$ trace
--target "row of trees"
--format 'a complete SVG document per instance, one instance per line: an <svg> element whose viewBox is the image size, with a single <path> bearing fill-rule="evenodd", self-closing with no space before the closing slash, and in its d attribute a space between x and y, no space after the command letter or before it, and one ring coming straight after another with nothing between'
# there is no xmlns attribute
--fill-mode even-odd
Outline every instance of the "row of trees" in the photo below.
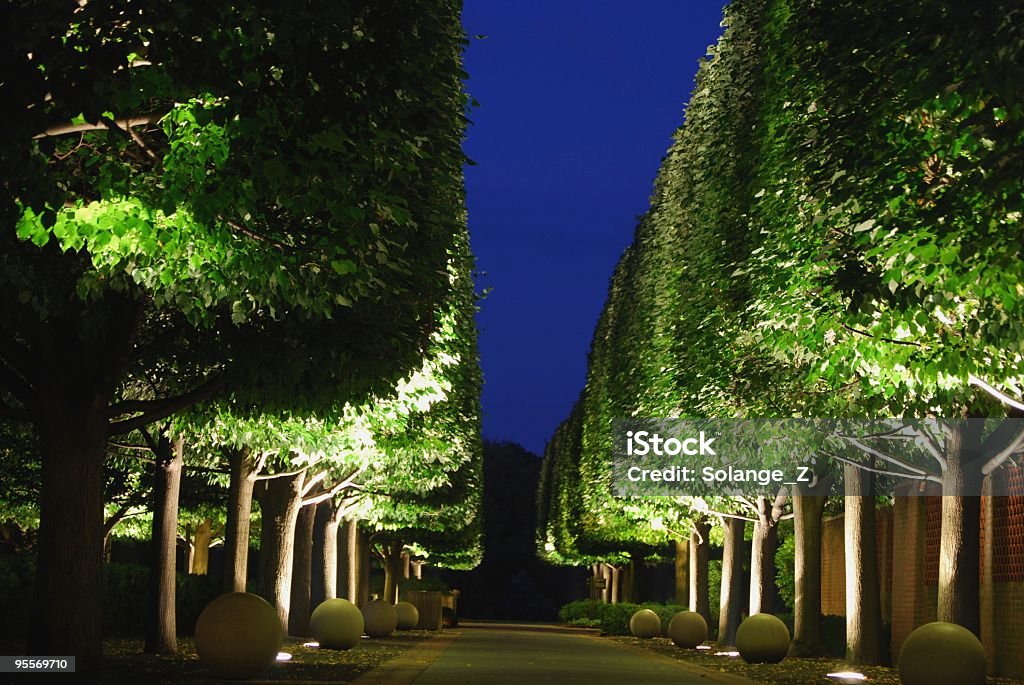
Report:
<svg viewBox="0 0 1024 685"><path fill-rule="evenodd" d="M727 9L723 36L700 67L685 118L655 180L650 209L640 220L632 243L617 265L591 347L586 388L548 445L539 498L539 552L556 562L583 564L641 558L674 539L682 553L689 532L691 607L706 613L708 526L716 523L725 546L719 640L731 641L742 605L736 550L747 519L754 525L749 611L755 613L772 607L774 527L783 516L795 516L797 558L794 654L814 653L818 647L820 520L830 482L821 478L817 492L799 488L747 498L616 498L610 489L613 419L633 417L976 417L1017 415L1022 385L1021 211L1024 200L1024 99L1014 69L1023 47L1019 10L1007 2L977 10L957 2L821 3L805 0L736 0ZM993 430L975 422L937 421L933 430L909 424L882 437L905 436L932 464L920 469L892 451L892 442L847 439L852 454L820 454L845 470L849 658L876 662L881 656L874 556L874 479L882 473L903 480L936 481L944 491L938 617L979 631L978 560L979 498L967 496L1021 448L1024 435L1018 421Z"/></svg>
<svg viewBox="0 0 1024 685"><path fill-rule="evenodd" d="M464 215L461 142L466 124L459 3L449 0L405 2L214 3L198 8L159 3L52 5L18 1L5 8L4 77L0 102L9 131L0 152L4 189L0 237L0 416L4 421L4 453L26 479L38 478L38 561L29 654L76 654L79 670L94 668L100 657L101 552L110 521L127 512L104 493L132 468L110 474L132 454L150 464L153 551L147 650L174 651L174 559L182 469L202 471L228 488L225 522L226 590L245 590L253 496L261 509L261 586L288 627L296 524L308 530L314 505L329 504L328 560L341 520L358 521L399 552L406 546L438 563L473 564L479 555L480 452L478 367L470 254Z"/></svg>

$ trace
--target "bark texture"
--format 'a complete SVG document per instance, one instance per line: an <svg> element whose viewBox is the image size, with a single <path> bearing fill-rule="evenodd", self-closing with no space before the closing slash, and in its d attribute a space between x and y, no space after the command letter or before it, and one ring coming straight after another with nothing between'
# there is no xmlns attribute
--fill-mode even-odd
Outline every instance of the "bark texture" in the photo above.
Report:
<svg viewBox="0 0 1024 685"><path fill-rule="evenodd" d="M742 565L744 528L745 524L743 520L732 518L725 518L723 524L725 532L722 571L721 599L719 619L719 635L718 644L723 645L734 645L735 635L740 622L743 605L743 572Z"/></svg>
<svg viewBox="0 0 1024 685"><path fill-rule="evenodd" d="M981 456L981 421L958 421L952 423L946 437L946 468L942 476L942 497L937 620L958 624L967 628L980 638L980 547L981 499L973 493L980 492L983 477L980 470Z"/></svg>
<svg viewBox="0 0 1024 685"><path fill-rule="evenodd" d="M103 464L106 453L107 425L104 403L71 396L51 396L46 413L37 420L41 456L40 521L33 610L26 648L27 655L75 655L78 671L92 671L99 667L102 656L101 634L102 618L102 559L104 512L103 489Z"/></svg>
<svg viewBox="0 0 1024 685"><path fill-rule="evenodd" d="M389 541L381 545L380 555L383 563L384 573L383 600L391 604L397 603L398 581L402 576L403 560L402 562L404 544L400 541Z"/></svg>
<svg viewBox="0 0 1024 685"><path fill-rule="evenodd" d="M312 505L301 506L297 519L295 534L293 568L291 588L291 602L289 614L289 634L297 636L308 636L310 615L312 610L311 605L313 530L316 508Z"/></svg>
<svg viewBox="0 0 1024 685"><path fill-rule="evenodd" d="M366 534L359 529L358 520L352 519L346 519L344 537L345 541L346 571L346 590L347 598L357 606L361 607L369 601L369 544Z"/></svg>
<svg viewBox="0 0 1024 685"><path fill-rule="evenodd" d="M881 619L877 563L874 479L872 474L847 464L844 469L846 493L844 526L845 542L847 638L846 661L851 664L873 665L883 663L884 655L881 640L882 624Z"/></svg>
<svg viewBox="0 0 1024 685"><path fill-rule="evenodd" d="M261 481L254 491L261 507L262 521L259 563L259 580L260 594L276 608L283 632L288 633L291 602L291 584L294 556L295 531L301 503L305 478L305 470L296 474L285 475Z"/></svg>
<svg viewBox="0 0 1024 685"><path fill-rule="evenodd" d="M155 461L153 470L154 480L152 510L153 516L150 554L149 585L144 649L146 653L171 655L177 653L176 628L176 557L178 510L183 457L183 439L179 436L172 442L166 435L155 438Z"/></svg>
<svg viewBox="0 0 1024 685"><path fill-rule="evenodd" d="M795 559L794 634L788 655L796 657L809 657L821 655L823 651L820 616L821 612L821 556L822 516L827 498L826 494L832 482L820 479L813 488L800 484L794 487L793 507L794 513Z"/></svg>
<svg viewBox="0 0 1024 685"><path fill-rule="evenodd" d="M706 520L701 519L694 523L694 531L690 537L689 610L700 614L710 626L711 622L709 584L709 563L710 547L708 537L711 526Z"/></svg>
<svg viewBox="0 0 1024 685"><path fill-rule="evenodd" d="M689 602L689 539L674 541L675 550L674 565L675 597L675 603L681 606L687 606Z"/></svg>
<svg viewBox="0 0 1024 685"><path fill-rule="evenodd" d="M252 455L247 448L229 450L228 455L230 466L230 478L226 516L224 555L224 571L223 588L224 592L245 592L247 585L249 541L254 487L259 467L252 459Z"/></svg>
<svg viewBox="0 0 1024 685"><path fill-rule="evenodd" d="M209 552L212 539L212 519L206 518L199 523L194 531L192 547L192 556L190 568L192 574L199 575L207 575L209 567Z"/></svg>
<svg viewBox="0 0 1024 685"><path fill-rule="evenodd" d="M775 498L759 495L755 500L757 521L754 523L751 547L751 568L749 616L764 612L771 613L776 610L777 600L775 554L778 547L778 537L777 524L783 512L782 508L786 499L785 495Z"/></svg>

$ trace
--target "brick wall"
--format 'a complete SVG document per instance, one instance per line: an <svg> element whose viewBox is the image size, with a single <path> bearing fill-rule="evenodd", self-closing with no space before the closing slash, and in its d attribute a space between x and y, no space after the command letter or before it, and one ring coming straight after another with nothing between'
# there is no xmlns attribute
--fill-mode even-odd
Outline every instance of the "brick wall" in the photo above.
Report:
<svg viewBox="0 0 1024 685"><path fill-rule="evenodd" d="M1024 679L1024 552L1024 468L1002 469L998 480L990 484L1000 496L982 497L981 554L981 639L988 655L990 674ZM876 516L882 619L892 625L891 647L894 660L907 636L918 626L936 620L942 499L937 485L931 483L921 496L897 496L891 508L879 509ZM824 614L845 615L845 552L843 516L823 521L822 558L822 610Z"/></svg>
<svg viewBox="0 0 1024 685"><path fill-rule="evenodd" d="M981 590L982 628L982 641L986 648L991 673L1018 678L1024 677L1024 652L1020 637L1024 632L1024 495L1024 469L1012 469L999 472L997 481L993 485L1007 496L982 497L982 585ZM985 544L990 539L993 544Z"/></svg>
<svg viewBox="0 0 1024 685"><path fill-rule="evenodd" d="M842 516L824 520L822 528L822 587L821 610L824 615L846 616L845 582L845 559L844 520Z"/></svg>

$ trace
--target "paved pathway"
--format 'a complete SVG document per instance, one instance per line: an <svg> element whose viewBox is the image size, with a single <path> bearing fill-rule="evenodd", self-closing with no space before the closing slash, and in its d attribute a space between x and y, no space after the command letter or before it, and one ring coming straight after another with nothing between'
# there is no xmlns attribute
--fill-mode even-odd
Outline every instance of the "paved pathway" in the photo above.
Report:
<svg viewBox="0 0 1024 685"><path fill-rule="evenodd" d="M670 657L590 636L552 631L494 628L462 628L446 631L403 656L384 664L354 681L354 685L662 685L707 685L751 683L751 681L682 664Z"/></svg>

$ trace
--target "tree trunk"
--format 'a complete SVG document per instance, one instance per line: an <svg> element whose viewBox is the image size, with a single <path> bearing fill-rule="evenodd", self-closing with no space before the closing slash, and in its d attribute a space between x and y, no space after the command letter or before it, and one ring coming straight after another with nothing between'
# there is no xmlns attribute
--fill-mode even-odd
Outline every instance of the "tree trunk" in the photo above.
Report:
<svg viewBox="0 0 1024 685"><path fill-rule="evenodd" d="M401 576L403 543L399 541L393 541L382 544L382 556L384 575L383 600L391 605L397 603L398 581Z"/></svg>
<svg viewBox="0 0 1024 685"><path fill-rule="evenodd" d="M710 626L711 622L709 585L709 565L710 547L708 538L711 526L706 520L702 519L694 522L695 531L690 536L689 610L701 615Z"/></svg>
<svg viewBox="0 0 1024 685"><path fill-rule="evenodd" d="M355 519L345 519L345 538L347 589L348 600L360 607L369 601L368 582L369 571L368 544L365 534L359 529L359 522Z"/></svg>
<svg viewBox="0 0 1024 685"><path fill-rule="evenodd" d="M411 555L407 552L403 552L402 559L402 578L406 580L410 579L411 575Z"/></svg>
<svg viewBox="0 0 1024 685"><path fill-rule="evenodd" d="M637 555L634 553L630 553L629 561L624 567L621 573L620 593L619 598L621 602L630 603L637 601L637 580L638 566Z"/></svg>
<svg viewBox="0 0 1024 685"><path fill-rule="evenodd" d="M942 476L942 496L937 620L959 624L980 637L980 547L981 499L975 494L981 491L982 475L979 467L981 447L981 422L974 420L952 422L946 441L946 468Z"/></svg>
<svg viewBox="0 0 1024 685"><path fill-rule="evenodd" d="M293 568L291 587L291 601L289 617L289 635L308 636L311 610L311 597L313 530L316 509L315 505L301 506L297 519L295 534Z"/></svg>
<svg viewBox="0 0 1024 685"><path fill-rule="evenodd" d="M177 653L176 628L176 562L178 507L183 459L183 437L177 436L172 443L168 437L162 435L156 437L152 512L153 516L149 576L149 586L144 653L172 655Z"/></svg>
<svg viewBox="0 0 1024 685"><path fill-rule="evenodd" d="M103 467L107 446L106 405L100 401L83 401L66 389L62 394L48 398L36 423L41 460L40 521L37 546L38 552L32 615L26 647L26 654L38 656L75 655L77 671L92 671L99 667L101 660L103 526L104 522Z"/></svg>
<svg viewBox="0 0 1024 685"><path fill-rule="evenodd" d="M764 612L771 613L776 610L777 590L775 584L776 569L775 556L778 546L778 538L777 523L782 514L782 509L785 499L771 498L759 495L755 500L757 511L757 521L754 525L751 546L751 576L750 583L749 616Z"/></svg>
<svg viewBox="0 0 1024 685"><path fill-rule="evenodd" d="M209 560L209 552L212 539L212 519L206 518L199 523L195 530L193 538L193 551L191 565L191 574L204 575L208 574Z"/></svg>
<svg viewBox="0 0 1024 685"><path fill-rule="evenodd" d="M412 569L413 577L418 580L422 580L422 568L425 563L421 560L414 560L412 563Z"/></svg>
<svg viewBox="0 0 1024 685"><path fill-rule="evenodd" d="M609 600L611 604L616 604L620 602L620 585L622 578L622 573L619 567L609 565L611 578L609 588L610 592L610 596Z"/></svg>
<svg viewBox="0 0 1024 685"><path fill-rule="evenodd" d="M689 593L689 580L688 576L689 566L689 540L674 540L675 552L674 574L675 586L675 595L674 599L675 603L681 606L687 606Z"/></svg>
<svg viewBox="0 0 1024 685"><path fill-rule="evenodd" d="M314 530L314 554L313 565L314 573L312 587L312 606L318 606L320 602L337 597L338 559L338 527L339 519L334 516L335 509L332 501L328 500L317 505Z"/></svg>
<svg viewBox="0 0 1024 685"><path fill-rule="evenodd" d="M262 480L255 491L262 513L261 543L259 561L259 585L262 596L274 605L280 619L282 630L287 634L289 626L289 620L296 523L299 514L305 479L305 470L295 474Z"/></svg>
<svg viewBox="0 0 1024 685"><path fill-rule="evenodd" d="M733 645L735 641L735 634L741 619L743 587L742 551L745 521L734 518L725 518L723 522L725 536L722 569L721 601L719 619L719 633L718 644L723 645Z"/></svg>
<svg viewBox="0 0 1024 685"><path fill-rule="evenodd" d="M823 649L820 620L821 608L821 561L822 515L827 498L825 494L831 486L831 481L822 479L812 489L798 483L794 488L793 507L794 513L795 557L794 634L788 655L796 657L809 657L822 655Z"/></svg>
<svg viewBox="0 0 1024 685"><path fill-rule="evenodd" d="M851 465L844 465L845 489L845 513L844 526L845 540L847 651L846 660L851 664L873 665L883 662L883 648L881 644L881 634L882 628L877 563L874 484L873 474Z"/></svg>
<svg viewBox="0 0 1024 685"><path fill-rule="evenodd" d="M226 517L224 556L224 569L223 592L245 592L247 587L248 559L253 492L258 469L256 463L252 461L249 448L231 449L228 454L231 470Z"/></svg>

